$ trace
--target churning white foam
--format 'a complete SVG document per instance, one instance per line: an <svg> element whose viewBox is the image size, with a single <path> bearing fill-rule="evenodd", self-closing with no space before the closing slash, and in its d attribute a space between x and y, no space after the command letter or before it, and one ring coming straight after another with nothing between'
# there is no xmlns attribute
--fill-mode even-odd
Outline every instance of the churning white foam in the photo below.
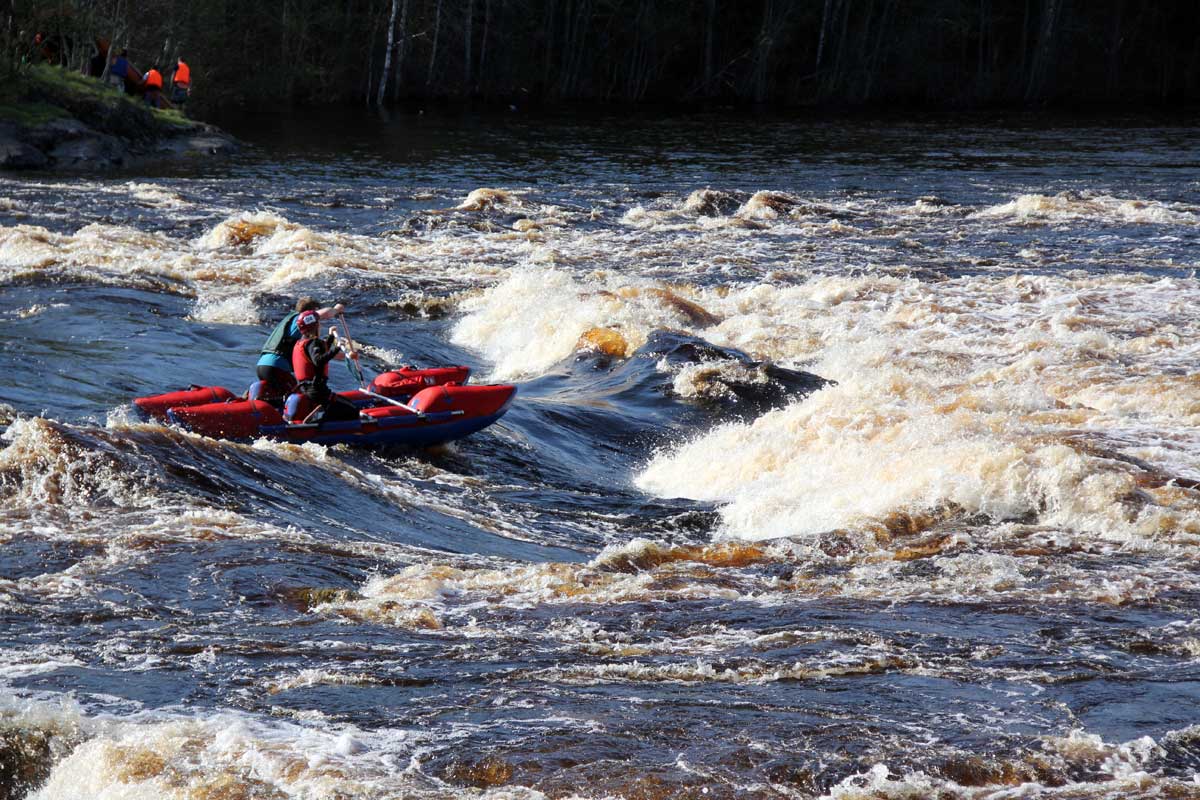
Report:
<svg viewBox="0 0 1200 800"><path fill-rule="evenodd" d="M228 712L208 715L174 716L163 713L125 718L85 718L79 721L88 738L62 759L30 800L72 800L82 797L113 800L158 800L165 797L320 797L349 796L374 798L422 788L423 779L406 777L405 767L421 736L402 730L363 732L351 726L328 726L322 729Z"/></svg>
<svg viewBox="0 0 1200 800"><path fill-rule="evenodd" d="M125 186L131 198L140 204L167 209L175 209L184 208L190 205L177 193L168 188L151 183L130 182Z"/></svg>
<svg viewBox="0 0 1200 800"><path fill-rule="evenodd" d="M262 322L253 298L243 295L215 298L206 298L197 301L189 317L194 321L211 323L237 325L256 325Z"/></svg>
<svg viewBox="0 0 1200 800"><path fill-rule="evenodd" d="M657 328L690 328L707 312L687 299L660 286L643 282L632 285L613 276L597 276L585 283L564 270L541 267L511 269L504 281L462 302L460 309L466 313L455 326L452 336L454 342L477 350L494 363L492 378L504 380L530 378L545 372L580 348L582 338L591 331L605 331L599 343L614 342L619 355L627 355L645 343L647 335Z"/></svg>
<svg viewBox="0 0 1200 800"><path fill-rule="evenodd" d="M1123 437L1105 437L1106 430L1135 428L1162 437L1196 424L1200 387L1171 373L1194 355L1195 324L1177 309L1183 297L1200 299L1196 281L1077 276L1068 278L967 278L933 284L892 278L820 279L791 289L762 286L729 294L713 307L725 320L702 336L778 361L812 361L812 370L839 383L752 422L726 424L653 458L636 481L650 493L720 502L726 534L755 540L857 526L896 512L945 511L1007 520L1034 515L1040 522L1115 540L1188 539L1200 532L1200 504L1193 492L1148 493L1140 488L1147 475L1120 457ZM1200 465L1200 452L1192 451L1186 460Z"/></svg>
<svg viewBox="0 0 1200 800"><path fill-rule="evenodd" d="M978 219L1000 219L1018 222L1036 222L1057 223L1087 220L1144 224L1175 224L1196 225L1200 220L1195 209L1149 200L1118 198L1102 194L1066 192L1055 195L1029 194L1019 195L1014 200L977 211L972 216Z"/></svg>
<svg viewBox="0 0 1200 800"><path fill-rule="evenodd" d="M1026 519L1118 542L1192 541L1200 534L1200 498L1191 490L1161 488L1173 474L1200 471L1200 453L1183 434L1200 422L1200 387L1184 373L1200 353L1200 327L1186 308L1200 300L1200 285L1193 279L1153 279L1138 275L972 276L936 282L882 275L820 276L790 287L765 283L719 291L660 285L627 286L607 272L578 277L558 268L513 269L506 280L466 301L454 341L477 348L496 363L495 378L537 376L581 348L594 346L616 355L628 355L656 329L676 328L776 363L801 365L838 384L748 423L729 423L655 456L635 480L646 492L721 502L725 534L755 540L865 525L896 513L980 515L996 520ZM697 396L705 373L722 367L702 364L680 367L676 376L678 395ZM1167 460L1141 445L1148 439L1173 443Z"/></svg>

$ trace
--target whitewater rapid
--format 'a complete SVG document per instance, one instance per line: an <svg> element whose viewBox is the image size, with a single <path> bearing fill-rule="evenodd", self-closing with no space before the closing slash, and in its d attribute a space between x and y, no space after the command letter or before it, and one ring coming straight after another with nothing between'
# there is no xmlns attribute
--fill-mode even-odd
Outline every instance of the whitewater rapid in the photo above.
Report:
<svg viewBox="0 0 1200 800"><path fill-rule="evenodd" d="M1150 169L1093 131L1072 163L1013 132L996 151L1020 151L1018 167L969 155L999 133L968 131L958 168L914 132L908 169L866 150L788 164L755 161L756 127L744 152L698 155L707 173L590 153L602 176L579 179L578 164L543 163L538 180L492 179L444 160L439 180L412 166L251 156L242 175L0 180L0 316L9 346L0 358L0 766L15 776L0 798L668 798L1196 798L1200 591L1200 406L1197 253L1200 195L1174 168ZM519 400L500 425L448 448L422 453L217 441L132 418L127 399L196 381L245 389L260 341L297 295L344 300L371 370L411 363L469 363L476 381L519 382ZM1187 159L1168 131L1144 134L1164 164Z"/></svg>

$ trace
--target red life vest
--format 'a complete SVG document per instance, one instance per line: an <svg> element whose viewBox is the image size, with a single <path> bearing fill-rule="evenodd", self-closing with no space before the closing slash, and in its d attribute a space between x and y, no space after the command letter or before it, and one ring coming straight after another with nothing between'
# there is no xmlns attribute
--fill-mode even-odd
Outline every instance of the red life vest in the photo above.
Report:
<svg viewBox="0 0 1200 800"><path fill-rule="evenodd" d="M161 89L163 84L161 74L155 69L150 69L147 74L145 81L146 88Z"/></svg>
<svg viewBox="0 0 1200 800"><path fill-rule="evenodd" d="M306 344L311 340L302 339L295 344L292 354L292 364L296 379L298 383L314 380L318 374L317 367L309 358L305 349ZM321 371L321 377L328 377L329 365L327 362Z"/></svg>
<svg viewBox="0 0 1200 800"><path fill-rule="evenodd" d="M186 86L190 85L190 67L184 62L179 59L173 80L175 85L180 86Z"/></svg>

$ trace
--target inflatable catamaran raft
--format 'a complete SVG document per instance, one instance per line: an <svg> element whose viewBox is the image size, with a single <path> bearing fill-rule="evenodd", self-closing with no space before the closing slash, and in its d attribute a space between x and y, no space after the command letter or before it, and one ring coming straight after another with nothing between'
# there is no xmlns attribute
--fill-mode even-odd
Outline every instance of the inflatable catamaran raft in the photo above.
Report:
<svg viewBox="0 0 1200 800"><path fill-rule="evenodd" d="M464 385L471 371L462 365L429 369L405 368L380 374L365 389L337 393L360 408L359 420L330 422L286 421L276 405L246 396L237 396L222 386L193 386L186 390L134 399L134 407L145 418L176 424L193 432L212 437L244 440L262 438L299 443L427 446L460 439L493 424L507 411L517 390L513 385Z"/></svg>

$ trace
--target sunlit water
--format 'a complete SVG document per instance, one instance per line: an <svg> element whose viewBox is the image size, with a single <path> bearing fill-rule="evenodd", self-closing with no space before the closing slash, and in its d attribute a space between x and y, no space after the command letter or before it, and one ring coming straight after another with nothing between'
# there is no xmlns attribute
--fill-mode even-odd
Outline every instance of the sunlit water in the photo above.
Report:
<svg viewBox="0 0 1200 800"><path fill-rule="evenodd" d="M1200 280L1200 135L1171 121L959 118L804 121L738 116L404 116L388 122L331 118L233 122L255 146L233 161L169 166L133 175L0 178L0 425L0 797L55 798L744 797L757 798L1200 798L1200 378ZM469 363L477 379L520 383L518 401L499 425L445 448L422 453L215 441L133 419L129 399L194 383L246 387L264 335L299 294L344 301L370 367Z"/></svg>

